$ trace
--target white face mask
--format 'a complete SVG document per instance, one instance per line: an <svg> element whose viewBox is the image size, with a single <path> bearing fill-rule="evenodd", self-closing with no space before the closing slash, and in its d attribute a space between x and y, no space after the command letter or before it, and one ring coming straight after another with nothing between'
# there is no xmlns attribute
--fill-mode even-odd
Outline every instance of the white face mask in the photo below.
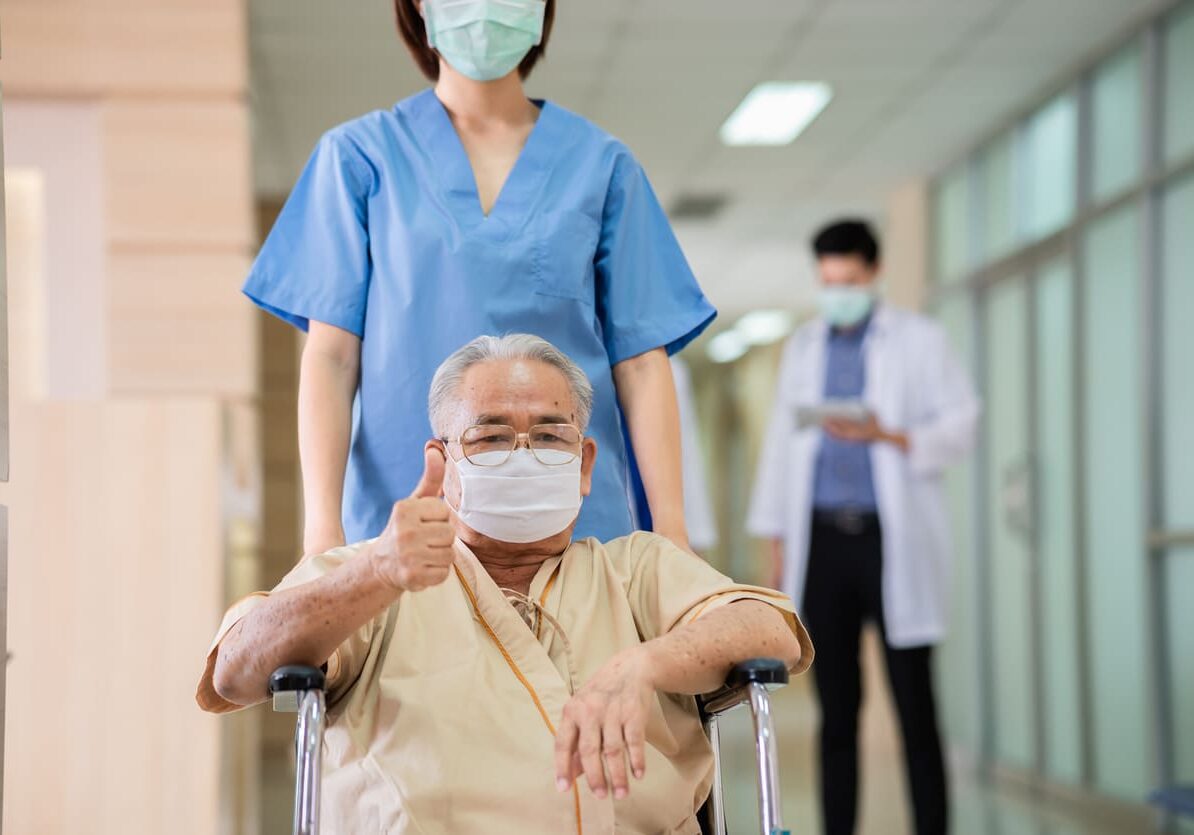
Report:
<svg viewBox="0 0 1194 835"><path fill-rule="evenodd" d="M504 463L494 466L477 465L464 458L453 460L460 481L460 507L452 508L461 521L470 528L497 541L516 543L536 542L554 536L567 528L576 518L580 509L581 456L566 464L552 466L540 462L529 449L516 449ZM472 456L482 460L488 455L500 460L505 451Z"/></svg>

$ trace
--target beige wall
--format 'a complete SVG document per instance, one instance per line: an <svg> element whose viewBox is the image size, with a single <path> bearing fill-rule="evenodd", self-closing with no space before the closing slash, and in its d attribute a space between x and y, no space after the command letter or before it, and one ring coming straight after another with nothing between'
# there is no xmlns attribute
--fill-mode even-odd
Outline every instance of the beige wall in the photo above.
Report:
<svg viewBox="0 0 1194 835"><path fill-rule="evenodd" d="M887 298L898 306L919 310L926 301L930 266L928 252L929 238L928 217L928 185L926 181L916 180L903 184L888 195L882 232L884 252L883 278Z"/></svg>
<svg viewBox="0 0 1194 835"><path fill-rule="evenodd" d="M245 0L0 0L6 153L13 372L11 484L0 484L0 504L9 505L9 646L4 833L252 832L256 827L255 760L241 750L254 748L259 715L219 721L197 711L192 694L208 642L229 595L258 581L259 476L257 318L238 292L255 238L249 182Z"/></svg>

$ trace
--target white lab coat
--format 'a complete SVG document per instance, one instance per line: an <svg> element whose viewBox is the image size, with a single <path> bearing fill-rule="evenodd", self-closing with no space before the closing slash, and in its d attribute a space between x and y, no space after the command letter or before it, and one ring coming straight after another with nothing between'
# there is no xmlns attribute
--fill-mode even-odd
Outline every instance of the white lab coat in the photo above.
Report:
<svg viewBox="0 0 1194 835"><path fill-rule="evenodd" d="M971 380L951 350L944 329L926 317L881 305L875 311L864 343L865 387L863 399L885 429L907 432L910 444L907 455L891 444L871 444L870 456L882 533L883 567L882 588L887 641L896 648L933 644L945 636L952 555L947 511L943 493L943 470L972 449L981 406ZM808 556L815 462L820 446L820 428L796 429L796 407L823 401L827 324L820 318L800 328L785 344L774 406L757 473L747 525L751 535L785 540L783 591L801 606Z"/></svg>

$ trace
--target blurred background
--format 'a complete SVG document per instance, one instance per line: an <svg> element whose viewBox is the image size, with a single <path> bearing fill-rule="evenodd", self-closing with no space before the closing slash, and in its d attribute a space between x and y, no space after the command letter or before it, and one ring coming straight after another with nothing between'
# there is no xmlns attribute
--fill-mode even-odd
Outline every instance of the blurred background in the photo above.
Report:
<svg viewBox="0 0 1194 835"><path fill-rule="evenodd" d="M720 318L686 352L719 537L708 558L743 581L765 578L764 548L743 533L743 518L772 396L781 339L814 311L815 277L807 240L818 225L843 213L871 218L884 236L886 297L939 317L979 383L985 406L978 453L948 477L957 550L952 631L936 657L959 833L1134 833L1180 829L1144 804L1154 786L1194 780L1194 123L1194 2L1102 0L561 0L548 57L529 80L529 90L582 114L625 141L643 163ZM292 721L259 708L221 720L200 713L192 698L208 643L229 601L276 581L300 554L301 509L295 419L300 341L294 330L257 312L238 292L249 264L319 135L337 123L396 101L426 86L398 40L387 0L0 0L8 351L8 483L0 483L0 549L8 556L3 831L17 833L289 832ZM862 831L907 832L898 738L875 643L867 649ZM728 147L718 130L754 85L776 79L826 82L833 97L795 143L780 147ZM815 832L815 708L807 681L787 688L778 707L788 825ZM746 832L754 813L746 717L727 736L733 821Z"/></svg>

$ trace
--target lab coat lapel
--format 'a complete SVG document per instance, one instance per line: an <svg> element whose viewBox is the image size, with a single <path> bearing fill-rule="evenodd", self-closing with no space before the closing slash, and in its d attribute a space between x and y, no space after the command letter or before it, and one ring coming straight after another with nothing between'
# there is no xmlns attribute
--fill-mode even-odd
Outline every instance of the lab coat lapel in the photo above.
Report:
<svg viewBox="0 0 1194 835"><path fill-rule="evenodd" d="M802 606L810 535L816 457L821 440L821 431L816 428L791 431L788 455L788 470L790 502L788 528L785 538L787 554L782 590L793 599L798 607ZM822 401L825 386L827 325L822 319L817 319L801 332L801 341L797 346L796 378L785 382L790 391L791 427L796 427L796 408L801 405L814 405Z"/></svg>
<svg viewBox="0 0 1194 835"><path fill-rule="evenodd" d="M893 633L892 622L900 613L899 603L907 597L897 591L907 575L905 538L907 523L906 491L902 475L902 453L889 444L872 444L870 450L873 481L882 531L883 576L882 585L885 625L889 635ZM891 314L882 306L875 312L865 344L866 388L864 399L885 428L904 428L900 406L900 362L904 361L898 348L898 337Z"/></svg>
<svg viewBox="0 0 1194 835"><path fill-rule="evenodd" d="M881 305L874 312L864 343L865 387L863 398L866 403L879 417L881 423L892 418L890 406L891 399L889 395L892 376L891 364L894 360L890 344L891 317L886 308Z"/></svg>

